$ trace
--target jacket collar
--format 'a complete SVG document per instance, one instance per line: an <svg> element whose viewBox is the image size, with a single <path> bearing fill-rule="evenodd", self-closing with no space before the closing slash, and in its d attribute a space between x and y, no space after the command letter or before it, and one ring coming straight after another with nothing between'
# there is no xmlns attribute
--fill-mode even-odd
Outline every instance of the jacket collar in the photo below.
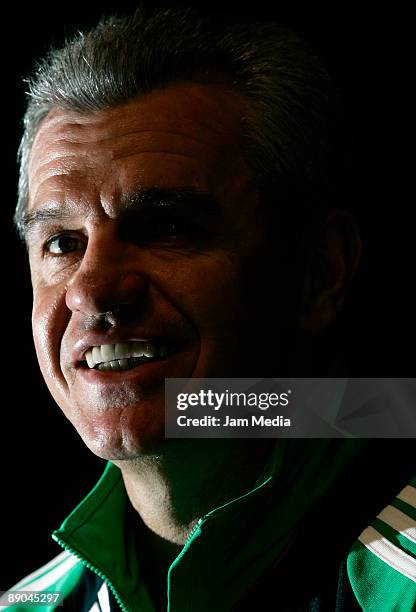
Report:
<svg viewBox="0 0 416 612"><path fill-rule="evenodd" d="M357 441L309 440L277 440L274 451L254 486L245 494L211 511L201 518L180 554L171 566L168 576L169 610L212 610L221 600L228 610L280 554L287 545L294 528L316 502L333 484L340 472L354 458L358 448ZM130 505L119 469L109 462L97 484L53 534L53 538L106 580L124 610L154 610L149 596L141 578L134 539L129 529L128 512ZM327 465L330 457L331 469L322 470L322 465ZM305 497L305 487L309 488L310 494Z"/></svg>

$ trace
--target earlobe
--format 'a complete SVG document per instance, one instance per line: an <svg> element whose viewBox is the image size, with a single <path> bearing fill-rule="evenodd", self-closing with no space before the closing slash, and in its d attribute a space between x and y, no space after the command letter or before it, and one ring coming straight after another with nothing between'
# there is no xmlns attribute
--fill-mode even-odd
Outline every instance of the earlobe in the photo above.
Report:
<svg viewBox="0 0 416 612"><path fill-rule="evenodd" d="M358 227L354 219L349 213L342 211L334 211L326 219L321 228L317 241L314 241L309 253L309 260L306 268L303 301L303 307L300 319L300 326L302 330L310 332L320 332L331 326L335 321L344 302L352 279L357 269L361 257L362 245Z"/></svg>

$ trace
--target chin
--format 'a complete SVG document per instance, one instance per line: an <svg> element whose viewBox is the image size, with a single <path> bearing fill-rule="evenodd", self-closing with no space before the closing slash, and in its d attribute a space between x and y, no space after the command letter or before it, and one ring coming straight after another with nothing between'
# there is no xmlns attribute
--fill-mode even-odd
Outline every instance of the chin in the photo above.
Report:
<svg viewBox="0 0 416 612"><path fill-rule="evenodd" d="M105 460L116 461L131 460L146 456L158 455L162 451L165 441L165 431L164 412L139 410L129 407L128 409L118 410L112 410L97 414L92 418L81 415L75 420L70 419L87 447L97 456Z"/></svg>
<svg viewBox="0 0 416 612"><path fill-rule="evenodd" d="M141 437L136 435L134 438L130 437L127 441L123 436L116 436L105 433L93 436L89 435L81 434L82 439L91 452L98 457L105 460L109 460L113 462L135 460L143 457L158 456L162 453L165 441L164 432L159 436L151 438L149 436Z"/></svg>

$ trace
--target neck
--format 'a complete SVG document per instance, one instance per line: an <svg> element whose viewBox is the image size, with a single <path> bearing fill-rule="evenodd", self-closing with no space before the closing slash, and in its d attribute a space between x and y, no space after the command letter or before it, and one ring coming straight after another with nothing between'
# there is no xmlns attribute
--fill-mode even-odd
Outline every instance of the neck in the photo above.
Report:
<svg viewBox="0 0 416 612"><path fill-rule="evenodd" d="M135 513L133 526L142 575L157 611L167 610L166 578L169 567L180 552L197 520L211 510L244 493L254 485L271 451L275 440L234 440L165 440L162 454L141 457L134 460L117 462L121 470L128 496Z"/></svg>
<svg viewBox="0 0 416 612"><path fill-rule="evenodd" d="M199 518L211 510L244 493L253 486L274 445L274 440L224 440L199 439L195 440L170 440L165 442L163 453L152 456L141 457L131 461L117 462L122 473L127 493L131 503L138 515L139 522L159 538L174 545L183 546L191 529Z"/></svg>

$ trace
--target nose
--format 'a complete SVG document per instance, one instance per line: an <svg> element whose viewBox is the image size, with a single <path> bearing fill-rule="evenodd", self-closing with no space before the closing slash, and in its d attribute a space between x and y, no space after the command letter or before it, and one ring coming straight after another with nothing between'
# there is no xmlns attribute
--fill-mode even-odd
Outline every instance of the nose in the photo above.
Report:
<svg viewBox="0 0 416 612"><path fill-rule="evenodd" d="M68 308L74 312L78 311L86 315L98 315L130 306L136 306L143 301L148 285L147 276L140 266L140 254L132 251L132 246L119 240L108 229L104 229L95 236L90 236L80 265L68 283L66 294L66 303Z"/></svg>

